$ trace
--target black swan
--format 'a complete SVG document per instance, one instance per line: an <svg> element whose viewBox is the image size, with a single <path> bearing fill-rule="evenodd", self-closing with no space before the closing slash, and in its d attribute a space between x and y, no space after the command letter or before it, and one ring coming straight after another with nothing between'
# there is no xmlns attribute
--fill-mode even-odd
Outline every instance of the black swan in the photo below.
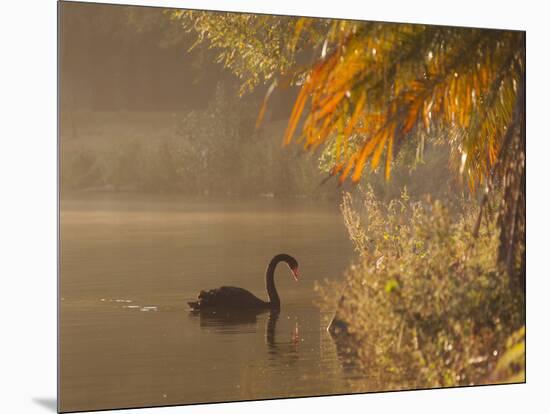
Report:
<svg viewBox="0 0 550 414"><path fill-rule="evenodd" d="M242 288L227 286L223 286L219 288L200 292L197 301L188 302L189 306L195 311L218 309L231 309L235 310L252 309L280 309L280 300L274 282L274 272L276 267L279 262L286 262L290 269L295 280L298 281L298 263L295 258L287 254L277 254L270 262L267 268L265 276L267 293L269 298L268 302L261 300L250 292Z"/></svg>

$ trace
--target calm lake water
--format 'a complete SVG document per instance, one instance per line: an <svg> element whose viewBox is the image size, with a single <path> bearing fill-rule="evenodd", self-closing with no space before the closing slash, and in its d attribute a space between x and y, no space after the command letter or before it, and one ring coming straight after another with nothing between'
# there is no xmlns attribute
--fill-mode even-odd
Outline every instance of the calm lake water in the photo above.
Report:
<svg viewBox="0 0 550 414"><path fill-rule="evenodd" d="M61 406L64 411L196 403L344 393L350 392L356 375L338 356L335 345L326 329L330 315L322 313L315 304L314 282L340 277L354 255L336 202L322 203L316 201L264 199L243 201L192 200L169 196L107 195L96 194L64 199L61 204L60 350L60 388ZM264 271L271 257L280 251L294 255L300 263L301 281L295 282L284 264L276 270L276 283L282 302L281 313L197 316L190 313L186 302L195 298L200 290L227 285L244 287L265 300Z"/></svg>

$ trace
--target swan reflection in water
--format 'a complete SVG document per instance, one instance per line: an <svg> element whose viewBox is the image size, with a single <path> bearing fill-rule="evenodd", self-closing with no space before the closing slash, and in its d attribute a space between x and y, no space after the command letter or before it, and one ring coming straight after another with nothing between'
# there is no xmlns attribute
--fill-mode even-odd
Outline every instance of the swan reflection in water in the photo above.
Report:
<svg viewBox="0 0 550 414"><path fill-rule="evenodd" d="M245 311L227 310L216 310L196 312L190 312L190 316L199 318L200 327L204 329L214 328L217 333L227 334L250 331L255 331L258 321L260 315L267 314L267 321L265 335L266 343L271 346L275 346L275 330L280 311L276 309L271 310L265 309L259 309L253 311L249 310Z"/></svg>
<svg viewBox="0 0 550 414"><path fill-rule="evenodd" d="M278 357L285 355L290 358L290 362L297 359L298 355L300 339L299 332L299 324L297 320L294 326L288 336L284 335L277 340L277 331L276 327L280 316L280 311L277 309L258 309L253 311L249 310L244 311L240 310L222 310L218 310L204 311L206 310L190 312L191 317L199 318L199 324L202 329L212 329L221 334L231 334L247 332L255 332L260 321L262 320L264 315L266 320L264 337L269 355L273 357Z"/></svg>

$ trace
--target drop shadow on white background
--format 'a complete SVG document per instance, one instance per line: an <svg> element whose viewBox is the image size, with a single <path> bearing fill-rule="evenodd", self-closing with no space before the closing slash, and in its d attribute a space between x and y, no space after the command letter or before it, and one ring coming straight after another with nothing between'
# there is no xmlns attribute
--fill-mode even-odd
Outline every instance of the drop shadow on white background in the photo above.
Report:
<svg viewBox="0 0 550 414"><path fill-rule="evenodd" d="M48 397L36 397L32 399L34 403L52 412L57 412L57 400L56 398Z"/></svg>

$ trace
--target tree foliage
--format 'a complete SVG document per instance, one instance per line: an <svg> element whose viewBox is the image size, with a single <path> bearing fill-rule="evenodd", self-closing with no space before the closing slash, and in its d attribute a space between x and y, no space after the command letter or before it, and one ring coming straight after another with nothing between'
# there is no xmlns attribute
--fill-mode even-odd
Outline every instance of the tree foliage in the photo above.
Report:
<svg viewBox="0 0 550 414"><path fill-rule="evenodd" d="M179 22L185 31L196 33L197 38L190 50L203 43L218 51L216 61L232 71L242 81L241 94L252 91L258 85L293 72L296 77L299 72L295 66L300 59L299 52L306 50L306 45L310 45L322 38L322 34L329 24L327 20L317 19L302 19L298 21L293 17L231 13L218 13L178 9L166 11L171 20ZM286 82L293 82L290 78Z"/></svg>
<svg viewBox="0 0 550 414"><path fill-rule="evenodd" d="M370 170L383 169L386 179L390 178L395 157L405 142L415 141L420 147L427 140L448 142L451 149L450 165L474 192L481 188L487 193L504 192L499 212L501 238L499 259L506 263L510 274L519 268L524 274L524 259L521 250L525 232L525 128L524 109L525 69L525 37L523 32L467 28L338 20L322 20L259 15L179 11L169 11L173 19L179 19L187 30L197 31L198 41L220 50L218 60L242 79L244 91L263 82L271 82L258 118L260 123L274 86L296 85L300 87L283 140L285 144L298 140L309 151L324 146L329 152L330 171L342 182L349 178L356 183L364 176L368 165Z"/></svg>

